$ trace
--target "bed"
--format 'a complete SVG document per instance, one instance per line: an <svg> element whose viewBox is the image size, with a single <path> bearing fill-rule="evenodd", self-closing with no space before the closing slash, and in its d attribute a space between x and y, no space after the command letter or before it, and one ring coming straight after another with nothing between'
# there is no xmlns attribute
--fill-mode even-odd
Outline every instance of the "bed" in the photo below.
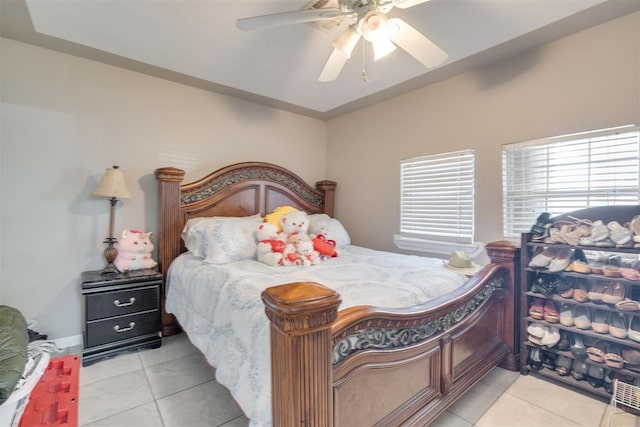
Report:
<svg viewBox="0 0 640 427"><path fill-rule="evenodd" d="M300 426L427 425L497 365L518 371L517 283L519 249L505 240L486 245L491 262L469 280L443 267L441 260L373 251L347 244L337 257L316 266L272 267L248 259L215 266L219 275L233 278L218 286L215 278L199 274L208 269L193 253L187 252L181 235L186 224L198 218L235 218L239 221L251 221L285 204L314 215L333 217L336 182L322 180L312 187L291 171L277 165L260 162L245 162L224 167L195 182L183 184L184 171L174 168L162 168L155 171L159 186L158 263L165 280L161 292L161 320L163 337L183 330L216 369L217 380L228 387L253 425ZM377 279L362 275L362 259L374 260L373 274L386 263L396 273L378 273L393 282L421 286L418 274L433 276L439 284L424 287L428 295L436 287L440 291L424 298L418 290L402 291L425 301L410 303L401 298L390 306L373 291L371 300L355 291L359 280L374 283ZM233 324L246 325L245 329L230 329ZM352 269L357 276L342 277ZM237 342L242 351L233 352ZM229 288L229 296L219 296ZM236 289L230 283L242 283Z"/></svg>

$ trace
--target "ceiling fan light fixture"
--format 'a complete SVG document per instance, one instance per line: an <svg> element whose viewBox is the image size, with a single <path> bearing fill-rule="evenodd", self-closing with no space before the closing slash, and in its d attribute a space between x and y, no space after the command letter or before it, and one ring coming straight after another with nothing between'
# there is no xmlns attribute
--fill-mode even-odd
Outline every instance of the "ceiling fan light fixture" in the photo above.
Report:
<svg viewBox="0 0 640 427"><path fill-rule="evenodd" d="M370 11L363 19L361 24L363 37L372 44L374 52L374 60L377 60L385 56L394 51L397 47L390 41L388 30L388 20L385 14L375 11Z"/></svg>
<svg viewBox="0 0 640 427"><path fill-rule="evenodd" d="M374 61L380 59L392 52L397 48L388 38L382 38L371 42L373 47L374 55Z"/></svg>
<svg viewBox="0 0 640 427"><path fill-rule="evenodd" d="M348 58L350 58L353 51L359 40L361 35L357 24L351 26L338 37L332 44L334 48L340 51Z"/></svg>

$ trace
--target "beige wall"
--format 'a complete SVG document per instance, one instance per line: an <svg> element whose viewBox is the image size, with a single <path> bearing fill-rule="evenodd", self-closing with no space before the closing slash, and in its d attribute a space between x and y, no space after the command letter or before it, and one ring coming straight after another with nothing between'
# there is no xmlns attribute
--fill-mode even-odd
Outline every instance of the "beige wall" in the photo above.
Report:
<svg viewBox="0 0 640 427"><path fill-rule="evenodd" d="M396 250L391 237L399 231L399 161L404 158L472 148L476 153L475 239L485 242L502 239L501 144L640 122L640 13L635 13L570 36L508 60L434 84L328 122L328 176L339 183L335 215L344 222L355 243L379 249Z"/></svg>
<svg viewBox="0 0 640 427"><path fill-rule="evenodd" d="M102 240L108 235L109 201L89 196L106 168L116 163L124 169L133 198L118 205L115 232L126 228L155 231L157 198L153 170L161 166L187 167L186 181L192 181L217 168L234 162L257 160L279 163L311 182L326 178L326 126L324 122L197 89L6 39L0 39L2 61L0 174L1 212L0 303L14 305L39 323L34 328L55 338L78 335L83 330L79 279L81 271L104 267Z"/></svg>

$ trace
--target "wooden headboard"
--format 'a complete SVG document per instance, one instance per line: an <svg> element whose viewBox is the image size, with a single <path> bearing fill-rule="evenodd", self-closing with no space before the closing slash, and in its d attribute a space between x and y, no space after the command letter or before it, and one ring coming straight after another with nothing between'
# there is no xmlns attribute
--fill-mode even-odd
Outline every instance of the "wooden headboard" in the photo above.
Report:
<svg viewBox="0 0 640 427"><path fill-rule="evenodd" d="M165 311L165 283L167 271L172 261L185 250L181 237L181 233L187 221L192 218L215 216L246 216L258 213L264 215L279 206L287 205L295 207L308 213L324 213L333 217L336 182L326 180L317 182L314 188L292 172L284 168L273 164L261 162L243 162L224 167L194 182L181 184L186 172L182 170L170 167L156 169L155 174L159 184L158 252L159 269L165 278L161 290L161 318L162 332L164 336L173 335L181 330L173 316Z"/></svg>

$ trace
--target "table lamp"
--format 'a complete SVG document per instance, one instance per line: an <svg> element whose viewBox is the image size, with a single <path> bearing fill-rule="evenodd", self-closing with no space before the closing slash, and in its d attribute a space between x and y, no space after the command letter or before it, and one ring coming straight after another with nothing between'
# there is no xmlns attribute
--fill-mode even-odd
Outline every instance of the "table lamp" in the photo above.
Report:
<svg viewBox="0 0 640 427"><path fill-rule="evenodd" d="M108 244L104 252L104 256L107 262L107 266L102 270L101 274L113 274L117 272L114 262L117 256L117 249L113 246L117 239L114 236L115 207L119 199L132 198L127 187L123 171L117 166L113 166L112 168L106 169L105 174L101 182L91 194L96 196L109 198L111 206L110 213L110 219L109 234L104 243Z"/></svg>

